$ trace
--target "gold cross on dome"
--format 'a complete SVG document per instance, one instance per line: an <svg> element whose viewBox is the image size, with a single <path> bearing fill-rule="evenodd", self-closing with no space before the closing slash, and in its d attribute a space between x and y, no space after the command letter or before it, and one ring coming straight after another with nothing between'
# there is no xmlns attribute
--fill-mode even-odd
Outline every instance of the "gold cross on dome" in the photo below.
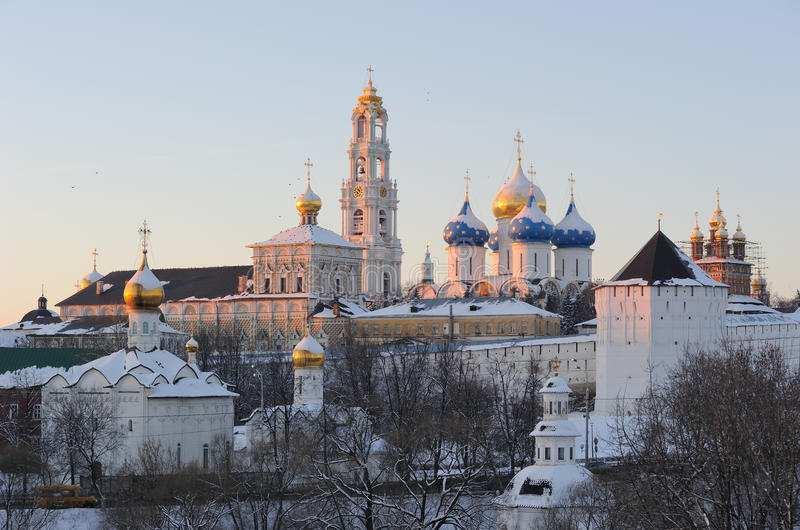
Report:
<svg viewBox="0 0 800 530"><path fill-rule="evenodd" d="M469 188L471 180L470 174L470 170L468 168L465 172L464 180L465 182L465 197L469 198Z"/></svg>
<svg viewBox="0 0 800 530"><path fill-rule="evenodd" d="M517 145L517 160L521 162L522 156L522 145L524 142L524 140L521 134L520 130L517 130L514 137L514 141Z"/></svg>
<svg viewBox="0 0 800 530"><path fill-rule="evenodd" d="M148 226L146 219L144 219L142 226L138 231L140 235L141 240L141 244L143 253L147 253L148 246L148 242L151 231Z"/></svg>
<svg viewBox="0 0 800 530"><path fill-rule="evenodd" d="M368 81L371 85L372 81L372 75L374 71L374 69L373 65L369 64L367 68L368 76Z"/></svg>
<svg viewBox="0 0 800 530"><path fill-rule="evenodd" d="M96 271L97 260L98 252L96 248L95 247L91 253L93 261L93 270Z"/></svg>
<svg viewBox="0 0 800 530"><path fill-rule="evenodd" d="M314 165L310 158L307 158L304 164L304 165L306 169L306 174L307 182L310 186L311 178L311 169Z"/></svg>

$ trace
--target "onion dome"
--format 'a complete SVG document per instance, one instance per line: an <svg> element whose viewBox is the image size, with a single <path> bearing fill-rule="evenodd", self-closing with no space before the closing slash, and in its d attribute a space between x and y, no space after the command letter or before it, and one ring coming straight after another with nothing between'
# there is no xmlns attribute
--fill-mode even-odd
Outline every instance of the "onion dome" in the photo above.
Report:
<svg viewBox="0 0 800 530"><path fill-rule="evenodd" d="M450 219L443 231L443 238L446 243L451 246L462 245L477 246L479 247L484 246L489 239L490 235L486 226L474 213L471 208L468 195L465 195L464 202L458 214Z"/></svg>
<svg viewBox="0 0 800 530"><path fill-rule="evenodd" d="M97 281L102 279L103 275L97 271L97 264L96 260L98 253L96 248L91 252L93 263L93 269L79 281L79 288L84 289L88 287Z"/></svg>
<svg viewBox="0 0 800 530"><path fill-rule="evenodd" d="M732 238L737 241L744 241L746 240L746 236L742 229L741 224L741 217L737 215L737 226Z"/></svg>
<svg viewBox="0 0 800 530"><path fill-rule="evenodd" d="M711 216L709 220L709 225L712 230L717 230L723 228L727 225L727 221L724 215L720 205L720 194L718 189L716 195L716 207Z"/></svg>
<svg viewBox="0 0 800 530"><path fill-rule="evenodd" d="M123 296L126 306L130 309L148 309L157 310L165 297L164 289L161 283L149 267L147 260L147 239L150 233L146 221L140 231L143 237L142 246L142 256L138 269L134 274L127 282L124 289Z"/></svg>
<svg viewBox="0 0 800 530"><path fill-rule="evenodd" d="M309 181L304 192L296 197L295 206L298 212L302 215L311 214L315 214L320 211L322 204L321 198L312 190L311 185Z"/></svg>
<svg viewBox="0 0 800 530"><path fill-rule="evenodd" d="M324 350L317 340L308 332L294 348L292 355L293 368L318 367L323 367L325 359Z"/></svg>
<svg viewBox="0 0 800 530"><path fill-rule="evenodd" d="M191 337L187 342L185 346L185 349L187 353L197 353L199 350L199 343L193 338L195 337Z"/></svg>
<svg viewBox="0 0 800 530"><path fill-rule="evenodd" d="M595 242L596 234L592 226L581 217L574 202L574 197L572 197L566 213L563 219L555 226L551 240L554 245L558 247L589 247Z"/></svg>
<svg viewBox="0 0 800 530"><path fill-rule="evenodd" d="M505 181L496 194L492 204L492 210L496 219L508 219L512 218L516 215L527 205L531 187L533 186L536 203L543 212L546 212L546 201L543 193L540 188L531 182L524 173L519 156L511 176Z"/></svg>
<svg viewBox="0 0 800 530"><path fill-rule="evenodd" d="M487 243L488 246L491 251L495 252L499 250L499 236L497 227L490 232L490 236Z"/></svg>
<svg viewBox="0 0 800 530"><path fill-rule="evenodd" d="M698 213L699 212L695 211L695 224L690 234L690 241L695 242L700 242L704 240L704 236L701 230L699 224Z"/></svg>
<svg viewBox="0 0 800 530"><path fill-rule="evenodd" d="M729 234L728 233L727 229L723 224L716 232L716 238L717 240L728 239Z"/></svg>
<svg viewBox="0 0 800 530"><path fill-rule="evenodd" d="M511 240L521 242L538 242L549 243L554 231L554 227L553 223L550 219L537 205L533 185L531 185L527 205L511 220L509 233Z"/></svg>

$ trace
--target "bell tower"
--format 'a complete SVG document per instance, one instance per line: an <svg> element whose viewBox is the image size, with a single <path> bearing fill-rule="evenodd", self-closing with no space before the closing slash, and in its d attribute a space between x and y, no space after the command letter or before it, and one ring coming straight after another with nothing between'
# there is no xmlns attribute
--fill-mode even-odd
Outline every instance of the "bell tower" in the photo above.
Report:
<svg viewBox="0 0 800 530"><path fill-rule="evenodd" d="M361 290L370 306L378 306L400 296L400 274L402 247L397 235L397 183L390 177L390 149L387 137L388 115L373 83L372 75L373 69L370 65L368 69L368 80L357 100L351 116L352 133L347 152L349 171L341 186L342 237L353 243L364 247L364 265L362 269Z"/></svg>

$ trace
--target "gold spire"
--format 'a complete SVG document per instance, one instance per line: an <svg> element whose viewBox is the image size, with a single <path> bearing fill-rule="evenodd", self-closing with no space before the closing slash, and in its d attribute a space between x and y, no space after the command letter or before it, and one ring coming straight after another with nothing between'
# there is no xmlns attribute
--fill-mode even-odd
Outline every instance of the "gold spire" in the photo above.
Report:
<svg viewBox="0 0 800 530"><path fill-rule="evenodd" d="M373 84L373 76L372 76L374 69L372 65L369 65L367 69L368 75L368 79L367 83L360 94L357 99L358 104L366 106L373 104L378 107L382 107L382 98L377 95L377 91Z"/></svg>
<svg viewBox="0 0 800 530"><path fill-rule="evenodd" d="M146 309L157 310L165 296L163 286L150 269L147 260L149 237L151 232L145 219L142 226L138 231L141 239L141 260L137 270L125 286L123 296L126 306L131 309Z"/></svg>
<svg viewBox="0 0 800 530"><path fill-rule="evenodd" d="M724 216L723 211L720 204L720 191L718 187L716 193L716 207L711 216L709 220L709 226L713 232L714 231L720 230L726 227L727 221Z"/></svg>

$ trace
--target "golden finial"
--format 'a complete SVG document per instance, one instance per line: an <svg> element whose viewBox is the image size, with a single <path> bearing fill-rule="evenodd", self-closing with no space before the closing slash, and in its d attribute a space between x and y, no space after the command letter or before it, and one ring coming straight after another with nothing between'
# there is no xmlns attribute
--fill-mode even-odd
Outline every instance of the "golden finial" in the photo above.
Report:
<svg viewBox="0 0 800 530"><path fill-rule="evenodd" d="M140 235L142 252L143 254L147 254L148 250L148 242L151 231L148 226L146 219L144 219L142 226L138 231Z"/></svg>
<svg viewBox="0 0 800 530"><path fill-rule="evenodd" d="M662 225L662 221L664 216L663 212L658 212L657 217L658 230L660 233Z"/></svg>
<svg viewBox="0 0 800 530"><path fill-rule="evenodd" d="M517 145L517 160L521 162L522 158L522 145L524 141L520 130L517 130L514 137L514 141Z"/></svg>
<svg viewBox="0 0 800 530"><path fill-rule="evenodd" d="M471 180L470 174L470 170L466 169L464 178L465 184L465 200L469 200L469 188Z"/></svg>
<svg viewBox="0 0 800 530"><path fill-rule="evenodd" d="M310 186L311 184L311 170L314 165L309 156L305 161L304 165L306 169L306 175L307 185Z"/></svg>
<svg viewBox="0 0 800 530"><path fill-rule="evenodd" d="M571 202L574 202L574 187L575 183L574 172L570 172L570 174L568 180L570 187L570 198Z"/></svg>

